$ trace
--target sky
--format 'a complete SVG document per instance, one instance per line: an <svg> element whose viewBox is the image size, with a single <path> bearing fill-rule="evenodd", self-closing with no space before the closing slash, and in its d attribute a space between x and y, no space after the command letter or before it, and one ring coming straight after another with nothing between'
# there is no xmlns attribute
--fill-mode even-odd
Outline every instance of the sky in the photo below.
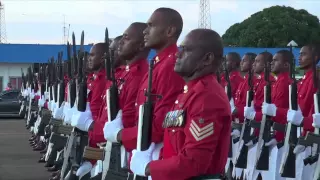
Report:
<svg viewBox="0 0 320 180"><path fill-rule="evenodd" d="M168 7L177 10L182 16L184 24L182 33L178 42L181 42L187 33L198 27L199 11L200 0L100 0L0 0L4 6L7 43L32 44L64 44L64 26L68 35L69 31L69 41L73 31L76 36L77 42L79 42L82 29L85 34L85 44L103 42L105 28L108 27L110 38L121 35L132 22L146 22L154 10L160 7ZM320 18L320 0L215 0L209 0L210 4L211 28L216 31L221 35L233 24L241 22L246 19L252 14L274 5L281 5L290 6L296 9L305 9L310 13Z"/></svg>

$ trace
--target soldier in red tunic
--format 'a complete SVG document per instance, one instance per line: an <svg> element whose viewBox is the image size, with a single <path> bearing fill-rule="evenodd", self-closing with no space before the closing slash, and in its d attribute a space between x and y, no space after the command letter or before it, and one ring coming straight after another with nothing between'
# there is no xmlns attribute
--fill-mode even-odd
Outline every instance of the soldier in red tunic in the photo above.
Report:
<svg viewBox="0 0 320 180"><path fill-rule="evenodd" d="M151 157L154 146L153 142L147 151L138 151L134 150L131 162L131 170L135 173L141 176L151 176L153 180L162 180L211 179L221 179L228 155L230 131L231 129L231 114L229 101L224 90L217 81L215 74L221 64L223 56L223 46L221 37L214 31L206 29L197 29L190 32L186 37L181 47L181 51L177 54L177 60L174 69L185 81L184 91L177 99L163 122L163 127L165 128L163 153L160 160L152 161Z"/></svg>
<svg viewBox="0 0 320 180"><path fill-rule="evenodd" d="M179 51L176 44L182 30L182 24L183 24L181 15L175 10L168 8L160 8L155 11L147 22L148 26L144 31L144 40L145 46L156 50L157 54L153 60L155 61L152 78L152 92L162 96L162 98L155 102L153 110L152 138L152 142L157 143L157 150L158 154L162 146L163 136L164 131L162 127L162 124L166 114L170 109L177 97L183 90L184 82L182 78L173 71L176 60L175 54ZM121 142L127 151L130 152L135 149L137 144L138 128L137 124L139 115L139 106L143 104L146 100L145 91L148 86L148 73L142 79L139 88L136 101L135 100L136 114L134 118L135 126L126 128L123 128L119 126L114 126L114 123L107 123L104 129L106 139L113 142L115 138L113 137L117 137L117 142Z"/></svg>
<svg viewBox="0 0 320 180"><path fill-rule="evenodd" d="M263 52L259 54L258 54L252 66L253 66L253 70L255 74L255 78L253 82L254 88L254 94L253 101L251 105L252 106L246 106L244 109L244 114L245 118L251 120L255 120L259 122L261 122L262 118L261 114L255 112L261 112L262 105L264 101L264 88L267 82L265 80L264 76L265 76L264 72L266 63L271 63L273 56L271 53L267 52ZM269 171L260 171L255 169L255 163L256 159L255 156L248 156L248 164L247 168L245 172L246 177L254 179L256 179L260 173L264 180L269 178L265 178L270 175ZM252 140L246 144L249 148L248 154L256 154L257 148L257 141ZM253 136L257 139L258 139L259 134L259 130L255 129ZM271 75L270 74L269 78L272 83L274 80L273 76Z"/></svg>
<svg viewBox="0 0 320 180"><path fill-rule="evenodd" d="M271 70L275 76L274 75L275 81L272 86L271 95L272 100L272 104L268 104L264 102L262 106L262 111L256 111L256 117L262 117L263 114L274 117L271 119L275 122L282 124L286 124L287 122L286 117L289 106L289 86L292 82L289 73L290 63L293 59L293 55L290 51L286 50L280 50L273 56L273 60L271 63ZM279 172L280 168L280 163L282 159L283 147L284 133L279 131L275 131L274 138L270 141L265 144L273 149L270 154L270 169L269 167L270 175L270 179L274 179L279 180L286 179L281 177Z"/></svg>
<svg viewBox="0 0 320 180"><path fill-rule="evenodd" d="M309 131L312 132L314 131L313 122L314 106L313 97L316 90L313 83L313 75L312 71L313 61L319 60L320 54L320 50L319 46L313 45L307 45L302 47L300 51L299 62L300 68L306 72L302 79L298 84L298 101L299 109L296 111L290 109L287 114L287 120L293 124L300 126L303 121L303 131L301 136L305 136ZM312 165L308 165L304 166L303 159L307 157L312 153L312 147L306 147L301 145L297 145L294 150L294 152L296 155L296 179L312 179L314 172L316 162ZM316 121L316 115L315 117L315 122Z"/></svg>
<svg viewBox="0 0 320 180"><path fill-rule="evenodd" d="M236 52L231 52L226 55L226 68L229 73L229 77L231 85L232 93L232 98L235 98L238 87L243 81L243 79L239 70L240 66L241 59L240 55ZM222 84L224 88L227 84L225 77L225 75L224 73L221 77L221 84Z"/></svg>
<svg viewBox="0 0 320 180"><path fill-rule="evenodd" d="M234 118L232 119L235 119L241 123L244 121L244 108L246 104L246 96L247 92L249 89L248 78L248 74L244 75L244 79L239 85L237 90L235 94L234 102L231 102L231 110ZM252 53L246 53L243 57L241 62L240 65L241 72L248 73L252 68L251 68L254 61L256 57L256 54ZM240 132L239 132L239 136L240 136ZM234 134L238 134L238 133L234 133Z"/></svg>

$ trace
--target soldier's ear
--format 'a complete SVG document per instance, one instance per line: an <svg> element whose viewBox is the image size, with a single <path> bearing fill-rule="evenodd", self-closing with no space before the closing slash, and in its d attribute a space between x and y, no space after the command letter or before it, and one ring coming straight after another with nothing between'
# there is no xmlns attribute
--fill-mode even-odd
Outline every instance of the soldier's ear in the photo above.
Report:
<svg viewBox="0 0 320 180"><path fill-rule="evenodd" d="M168 37L172 37L175 36L177 29L176 27L170 26L167 28L167 35Z"/></svg>
<svg viewBox="0 0 320 180"><path fill-rule="evenodd" d="M287 62L285 62L284 65L285 68L287 68L291 65Z"/></svg>
<svg viewBox="0 0 320 180"><path fill-rule="evenodd" d="M214 53L210 52L208 53L206 53L203 59L203 63L205 66L215 64L215 59L216 61Z"/></svg>
<svg viewBox="0 0 320 180"><path fill-rule="evenodd" d="M145 49L145 45L144 42L142 42L140 43L138 49L139 47L139 51L143 51Z"/></svg>

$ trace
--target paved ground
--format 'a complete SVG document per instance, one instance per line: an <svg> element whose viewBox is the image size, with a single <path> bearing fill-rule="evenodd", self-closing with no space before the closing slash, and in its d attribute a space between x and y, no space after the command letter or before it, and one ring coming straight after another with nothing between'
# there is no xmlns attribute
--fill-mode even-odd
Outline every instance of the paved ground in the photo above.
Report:
<svg viewBox="0 0 320 180"><path fill-rule="evenodd" d="M10 119L6 120L4 119L0 119L0 180L49 180L50 175L43 166L45 165L37 162L40 156L38 152L34 152L31 148L28 141L30 134L25 127L25 121L22 119Z"/></svg>

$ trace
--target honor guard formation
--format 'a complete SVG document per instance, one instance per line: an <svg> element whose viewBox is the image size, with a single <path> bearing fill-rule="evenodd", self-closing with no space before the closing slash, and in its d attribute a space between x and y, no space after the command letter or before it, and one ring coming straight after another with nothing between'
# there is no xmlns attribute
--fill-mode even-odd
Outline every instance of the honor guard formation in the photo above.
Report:
<svg viewBox="0 0 320 180"><path fill-rule="evenodd" d="M26 127L31 132L30 144L34 151L40 151L40 162L52 172L51 180L195 180L240 180L290 180L318 180L320 172L320 132L320 92L318 71L316 66L320 58L320 46L313 44L305 45L301 48L299 58L299 67L306 72L302 79L295 78L295 60L291 50L281 50L273 54L267 51L259 54L248 52L242 57L236 52L231 52L224 56L222 38L215 31L207 29L195 29L189 32L177 48L177 41L183 29L183 21L181 15L175 10L168 8L156 9L146 23L134 22L119 36L110 43L107 28L105 32L105 42L94 44L89 52L84 52L84 31L81 35L80 50L76 49L76 35L72 34L72 42L67 44L67 60L62 59L63 55L60 51L57 59L53 58L38 67L29 67L27 72L22 72L21 105L20 113L25 113ZM156 50L156 56L152 59L147 59L150 49Z"/></svg>

